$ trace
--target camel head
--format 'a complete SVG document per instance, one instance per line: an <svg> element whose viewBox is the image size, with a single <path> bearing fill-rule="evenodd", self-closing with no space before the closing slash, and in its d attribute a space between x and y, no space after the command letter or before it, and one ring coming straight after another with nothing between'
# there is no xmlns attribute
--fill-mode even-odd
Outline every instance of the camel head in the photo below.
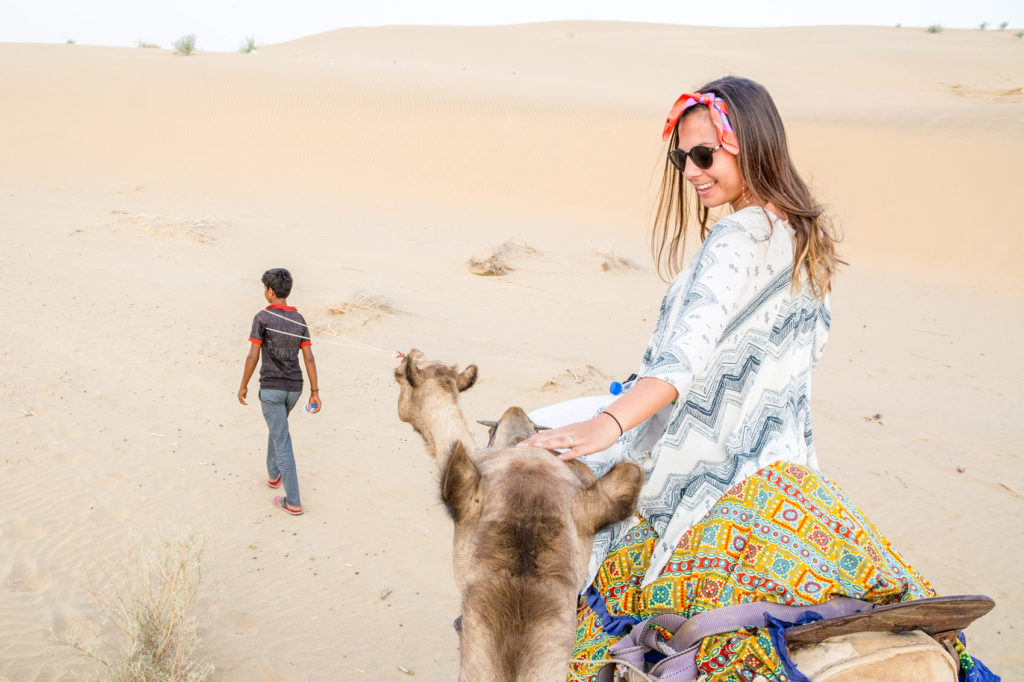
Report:
<svg viewBox="0 0 1024 682"><path fill-rule="evenodd" d="M463 416L459 401L459 394L472 386L477 379L477 367L471 364L459 373L454 366L425 361L420 351L414 348L400 362L394 373L395 380L399 385L398 415L400 420L410 424L423 437L429 453L436 458L445 456L454 442L459 441L468 449L475 450L475 443Z"/></svg>
<svg viewBox="0 0 1024 682"><path fill-rule="evenodd" d="M599 480L581 462L564 463L547 450L513 447L536 430L520 407L509 408L495 427L491 447L470 454L461 443L454 443L442 469L441 494L455 525L454 565L456 582L463 596L461 629L462 643L461 680L503 682L565 680L574 639L577 595L585 580L594 534L602 527L628 518L633 512L642 481L641 469L633 463L620 463Z"/></svg>

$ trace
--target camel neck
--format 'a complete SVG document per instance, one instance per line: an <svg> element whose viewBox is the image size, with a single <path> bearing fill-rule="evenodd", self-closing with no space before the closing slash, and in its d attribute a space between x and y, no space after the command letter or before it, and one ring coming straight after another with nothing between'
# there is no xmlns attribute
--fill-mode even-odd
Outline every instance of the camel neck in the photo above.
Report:
<svg viewBox="0 0 1024 682"><path fill-rule="evenodd" d="M428 449L438 461L439 465L443 466L453 446L460 442L469 454L478 448L463 415L458 403L436 405L436 412L433 419L428 420L430 432L425 434Z"/></svg>

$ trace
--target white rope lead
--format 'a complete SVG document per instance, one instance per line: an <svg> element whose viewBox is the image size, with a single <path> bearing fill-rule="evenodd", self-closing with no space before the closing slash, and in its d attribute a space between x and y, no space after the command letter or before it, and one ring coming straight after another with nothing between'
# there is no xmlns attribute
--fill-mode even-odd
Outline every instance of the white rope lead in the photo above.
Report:
<svg viewBox="0 0 1024 682"><path fill-rule="evenodd" d="M313 330L326 335L333 336L346 342L342 343L331 341L324 339L320 339L317 341L348 348L367 350L371 350L386 353L391 353L386 350L367 343L347 338L313 326L299 322L293 319L273 312L265 309L264 312L297 325L305 326L309 330ZM311 337L282 331L268 327L267 331L273 331L277 333L307 340L314 341Z"/></svg>
<svg viewBox="0 0 1024 682"><path fill-rule="evenodd" d="M320 338L322 339L317 339L317 343L324 343L341 347L362 350L372 350L386 353L389 351L360 342L343 343ZM266 331L311 341L310 337L286 332L268 327Z"/></svg>

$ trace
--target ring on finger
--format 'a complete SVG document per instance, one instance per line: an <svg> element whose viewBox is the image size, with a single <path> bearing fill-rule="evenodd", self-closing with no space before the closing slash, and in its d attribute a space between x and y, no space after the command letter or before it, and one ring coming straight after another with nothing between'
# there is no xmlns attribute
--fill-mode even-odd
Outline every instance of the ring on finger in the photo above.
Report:
<svg viewBox="0 0 1024 682"><path fill-rule="evenodd" d="M573 447L573 441L571 437L567 435L567 437L569 445L569 449L572 449Z"/></svg>

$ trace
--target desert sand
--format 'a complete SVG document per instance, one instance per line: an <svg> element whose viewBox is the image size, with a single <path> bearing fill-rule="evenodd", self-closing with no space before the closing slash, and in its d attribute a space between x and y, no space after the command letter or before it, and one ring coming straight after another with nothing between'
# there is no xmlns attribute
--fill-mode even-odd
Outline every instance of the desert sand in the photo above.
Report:
<svg viewBox="0 0 1024 682"><path fill-rule="evenodd" d="M339 30L261 49L254 55L63 45L0 44L0 261L7 313L0 337L0 679L16 682L71 680L96 669L52 646L50 632L101 622L85 577L123 565L133 545L189 527L207 536L200 651L222 681L387 680L456 678L458 601L450 566L451 526L438 499L435 470L415 432L396 419L393 351L419 347L432 358L480 368L480 382L463 397L468 419L496 418L509 404L532 408L604 390L637 368L665 286L651 267L646 234L664 148L660 135L665 114L679 93L728 72L764 82L779 104L798 166L844 227L846 266L835 285L831 342L815 376L815 439L822 470L843 485L892 542L943 593L987 593L998 607L968 631L973 652L1007 680L1024 676L1020 566L1024 563L1024 367L1021 361L1024 225L1015 201L1024 164L1024 43L1010 32L869 28L725 29L582 22L487 28L403 27ZM277 265L290 268L297 281L290 300L312 324L324 410L291 417L306 515L292 518L273 508L263 466L266 431L256 400L243 408L235 399L252 316L263 304L260 274ZM511 239L518 247L504 277L474 276L465 261ZM640 267L603 270L599 253L610 249ZM388 310L352 308L367 293L389 303Z"/></svg>

